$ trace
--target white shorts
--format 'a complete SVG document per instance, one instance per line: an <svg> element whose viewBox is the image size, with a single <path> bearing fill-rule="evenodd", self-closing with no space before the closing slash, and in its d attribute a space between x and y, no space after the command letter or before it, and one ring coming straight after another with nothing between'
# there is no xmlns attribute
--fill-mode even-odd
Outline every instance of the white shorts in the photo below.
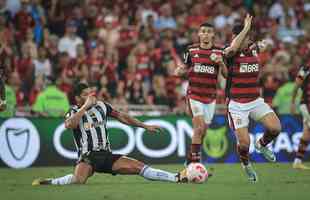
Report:
<svg viewBox="0 0 310 200"><path fill-rule="evenodd" d="M255 100L248 103L241 103L231 100L229 101L228 108L228 119L230 127L235 130L239 128L248 127L249 123L249 118L250 116L253 120L258 121L266 115L266 114L274 112L267 103L265 103L263 98L259 98Z"/></svg>
<svg viewBox="0 0 310 200"><path fill-rule="evenodd" d="M205 104L199 101L195 100L189 98L189 104L190 110L192 113L193 117L199 116L203 116L204 120L206 124L211 124L215 111L216 101L211 102L213 103Z"/></svg>
<svg viewBox="0 0 310 200"><path fill-rule="evenodd" d="M309 127L307 128L310 128L310 115L306 104L301 104L300 106L300 110L302 115L304 124L305 124Z"/></svg>

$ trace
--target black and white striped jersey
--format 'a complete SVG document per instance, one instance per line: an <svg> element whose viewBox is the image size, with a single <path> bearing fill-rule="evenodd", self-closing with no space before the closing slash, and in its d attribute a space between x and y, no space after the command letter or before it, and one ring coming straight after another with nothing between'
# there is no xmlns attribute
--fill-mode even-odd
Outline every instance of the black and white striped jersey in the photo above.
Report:
<svg viewBox="0 0 310 200"><path fill-rule="evenodd" d="M110 115L113 109L110 105L99 100L97 103L87 110L80 120L79 125L76 129L73 129L74 142L75 142L79 155L83 154L90 151L97 151L104 150L111 151L110 144L108 136L106 124L107 124L107 119ZM68 118L78 111L78 106L74 105L68 112L65 117Z"/></svg>

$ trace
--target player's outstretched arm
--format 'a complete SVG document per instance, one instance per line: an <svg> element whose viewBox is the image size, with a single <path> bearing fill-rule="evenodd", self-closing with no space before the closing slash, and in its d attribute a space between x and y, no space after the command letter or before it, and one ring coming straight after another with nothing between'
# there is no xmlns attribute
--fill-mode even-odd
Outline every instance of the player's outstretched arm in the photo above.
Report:
<svg viewBox="0 0 310 200"><path fill-rule="evenodd" d="M231 45L224 50L224 53L226 57L230 57L234 55L239 49L241 45L241 44L250 30L251 29L252 19L252 15L251 17L248 13L244 21L244 26L242 31L235 37L231 43Z"/></svg>
<svg viewBox="0 0 310 200"><path fill-rule="evenodd" d="M125 124L134 126L143 128L152 133L158 132L162 132L162 131L161 127L154 125L149 125L145 124L139 120L130 116L127 114L122 112L116 111L114 110L111 115L114 118Z"/></svg>
<svg viewBox="0 0 310 200"><path fill-rule="evenodd" d="M95 104L97 102L96 97L92 96L89 96L81 108L75 113L71 115L68 112L68 116L66 116L67 119L65 121L65 127L68 129L76 129L79 124L79 122L82 117L88 108Z"/></svg>
<svg viewBox="0 0 310 200"><path fill-rule="evenodd" d="M297 76L295 82L295 84L292 95L292 100L290 110L291 110L291 114L295 114L296 112L296 106L295 102L297 95L298 90L301 86L303 82L303 79L301 77Z"/></svg>

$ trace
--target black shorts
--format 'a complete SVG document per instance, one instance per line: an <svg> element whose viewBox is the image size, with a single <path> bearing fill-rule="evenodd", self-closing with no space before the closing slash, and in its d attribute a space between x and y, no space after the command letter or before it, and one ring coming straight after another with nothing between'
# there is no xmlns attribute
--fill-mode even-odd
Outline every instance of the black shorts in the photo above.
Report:
<svg viewBox="0 0 310 200"><path fill-rule="evenodd" d="M112 152L106 151L91 151L93 152L88 152L84 154L82 154L79 158L78 163L83 162L88 164L92 166L94 172L103 173L109 173L113 175L114 175L118 174L112 170L112 167L115 162L121 157L124 155L116 154L112 154Z"/></svg>

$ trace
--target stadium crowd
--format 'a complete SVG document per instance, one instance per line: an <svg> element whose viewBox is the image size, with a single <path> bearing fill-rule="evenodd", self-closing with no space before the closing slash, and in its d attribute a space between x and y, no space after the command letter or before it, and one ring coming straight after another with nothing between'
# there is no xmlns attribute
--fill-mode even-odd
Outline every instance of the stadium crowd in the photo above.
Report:
<svg viewBox="0 0 310 200"><path fill-rule="evenodd" d="M186 80L175 77L173 73L178 63L182 62L182 53L187 45L199 41L195 30L203 22L208 21L213 23L218 34L215 42L224 47L231 39L231 29L233 24L242 21L247 11L254 15L255 37L259 39L266 39L269 48L268 53L259 54L263 72L261 77L262 93L266 101L281 113L290 113L288 104L291 100L294 77L301 65L310 65L310 22L310 4L305 0L268 0L264 1L244 0L226 1L204 0L67 0L0 0L0 63L6 72L6 85L8 110L0 115L11 116L15 114L51 116L62 116L73 99L71 94L72 86L78 81L88 82L98 89L98 97L125 109L130 105L167 105L170 112L183 113L186 108L184 98L186 89ZM224 88L226 80L222 78L219 84L217 104L225 104ZM49 112L44 104L50 98L58 98L60 103L49 108L56 111Z"/></svg>

